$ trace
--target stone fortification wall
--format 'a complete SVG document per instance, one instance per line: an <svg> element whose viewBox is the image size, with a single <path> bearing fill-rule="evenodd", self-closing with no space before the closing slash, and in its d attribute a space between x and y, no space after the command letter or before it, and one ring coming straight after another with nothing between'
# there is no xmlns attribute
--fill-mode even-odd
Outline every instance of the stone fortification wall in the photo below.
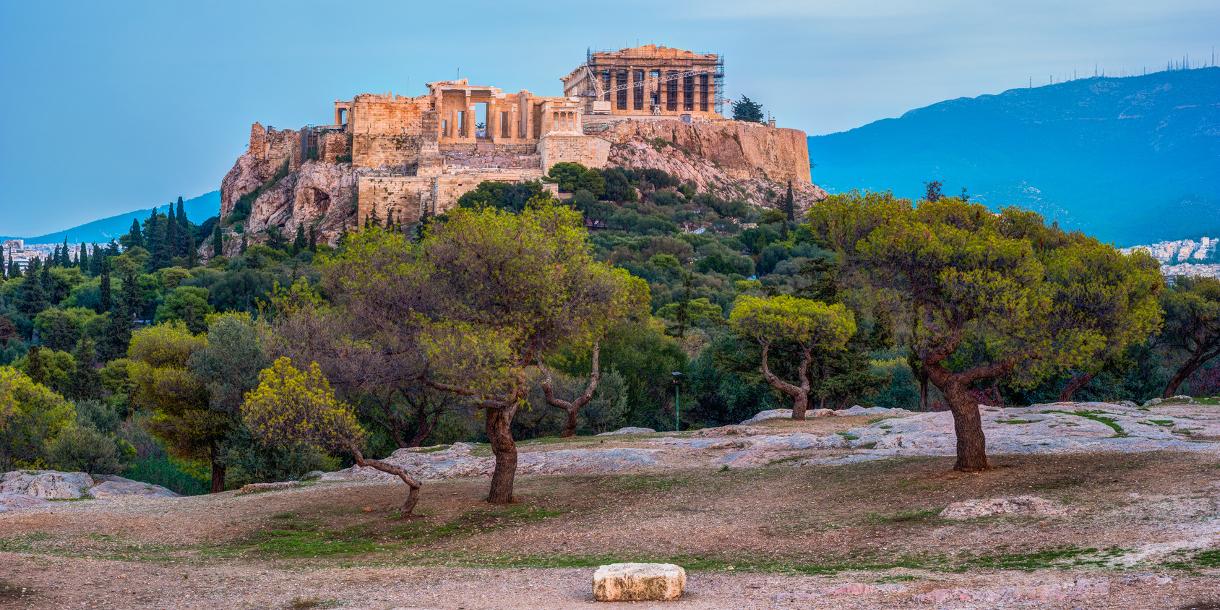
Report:
<svg viewBox="0 0 1220 610"><path fill-rule="evenodd" d="M460 196L474 189L483 181L495 181L516 182L541 179L543 173L537 169L474 171L430 176L362 175L356 180L357 222L361 225L374 214L377 219L384 221L392 215L396 223L415 223L425 214L430 215L441 214L455 207Z"/></svg>
<svg viewBox="0 0 1220 610"><path fill-rule="evenodd" d="M562 162L572 162L579 163L587 167L602 168L606 166L608 161L611 145L609 141L599 137L575 135L550 135L543 138L538 147L541 158L541 170L548 171L554 164Z"/></svg>

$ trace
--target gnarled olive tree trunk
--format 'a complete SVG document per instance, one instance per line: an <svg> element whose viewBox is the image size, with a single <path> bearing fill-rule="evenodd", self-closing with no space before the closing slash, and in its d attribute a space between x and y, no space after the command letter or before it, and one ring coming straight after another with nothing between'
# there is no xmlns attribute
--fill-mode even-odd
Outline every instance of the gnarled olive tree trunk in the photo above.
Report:
<svg viewBox="0 0 1220 610"><path fill-rule="evenodd" d="M404 469L393 464L378 459L366 459L358 447L352 444L349 449L357 465L363 467L370 467L399 477L408 487L409 491L401 509L401 516L405 518L412 515L413 510L417 503L421 487L421 484Z"/></svg>
<svg viewBox="0 0 1220 610"><path fill-rule="evenodd" d="M507 504L513 502L513 491L517 461L517 449L511 431L511 422L517 408L516 404L502 407L486 408L486 422L485 429L494 455L495 463L487 501L493 504Z"/></svg>
<svg viewBox="0 0 1220 610"><path fill-rule="evenodd" d="M812 350L808 348L802 348L802 358L798 368L799 385L790 383L781 379L770 370L769 363L769 354L770 342L763 342L762 347L761 369L763 376L772 387L793 399L792 420L805 420L808 407L811 385L809 377L809 370L812 360Z"/></svg>
<svg viewBox="0 0 1220 610"><path fill-rule="evenodd" d="M539 365L544 374L541 385L548 404L564 411L566 415L565 427L562 433L563 437L574 437L577 424L578 411L590 402L597 388L600 378L599 354L600 350L598 342L594 342L592 349L590 378L588 383L581 395L571 401L567 401L554 396L553 382L549 368L540 360Z"/></svg>

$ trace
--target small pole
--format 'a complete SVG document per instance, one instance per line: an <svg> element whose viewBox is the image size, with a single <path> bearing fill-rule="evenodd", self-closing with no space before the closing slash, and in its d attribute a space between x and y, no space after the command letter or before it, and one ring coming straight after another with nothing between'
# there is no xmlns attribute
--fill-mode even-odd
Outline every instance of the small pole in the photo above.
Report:
<svg viewBox="0 0 1220 610"><path fill-rule="evenodd" d="M675 431L680 431L680 380L682 373L678 371L673 371L672 373L675 392Z"/></svg>

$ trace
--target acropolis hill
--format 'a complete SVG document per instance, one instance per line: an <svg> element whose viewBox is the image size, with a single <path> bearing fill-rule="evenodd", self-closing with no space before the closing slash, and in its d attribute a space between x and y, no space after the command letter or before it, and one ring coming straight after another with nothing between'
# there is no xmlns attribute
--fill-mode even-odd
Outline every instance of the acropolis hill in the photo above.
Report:
<svg viewBox="0 0 1220 610"><path fill-rule="evenodd" d="M540 179L557 162L577 162L589 167L658 168L721 196L770 206L791 181L801 205L825 195L811 181L805 134L798 130L730 120L722 116L723 63L718 55L648 45L611 52L589 52L586 61L562 78L563 96L542 96L523 90L513 93L461 79L427 83L427 94L414 97L367 93L333 103L333 124L282 130L253 124L248 148L221 182L221 218L241 225L255 239L271 227L290 235L300 226L313 229L321 240L334 240L341 232L373 216L406 224L453 208L459 197L484 181L514 182Z"/></svg>

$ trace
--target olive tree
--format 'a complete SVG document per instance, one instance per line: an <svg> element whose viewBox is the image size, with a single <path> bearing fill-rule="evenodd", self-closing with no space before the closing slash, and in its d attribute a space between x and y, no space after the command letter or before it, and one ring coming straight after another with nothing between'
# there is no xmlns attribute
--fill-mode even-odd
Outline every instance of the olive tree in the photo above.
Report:
<svg viewBox="0 0 1220 610"><path fill-rule="evenodd" d="M1165 327L1159 338L1159 342L1181 361L1174 368L1174 373L1163 391L1163 397L1167 398L1176 394L1181 384L1206 363L1220 355L1220 280L1208 278L1176 277L1172 288L1164 293L1162 300L1165 312Z"/></svg>
<svg viewBox="0 0 1220 610"><path fill-rule="evenodd" d="M829 198L810 210L811 230L835 249L861 279L888 293L920 332L913 335L912 346L920 368L944 395L954 419L958 471L977 471L989 468L978 402L972 390L978 383L1006 378L1025 385L1067 370L1077 369L1106 354L1107 346L1145 338L1155 325L1146 303L1156 289L1126 282L1128 274L1142 272L1142 261L1114 265L1113 274L1075 273L1105 247L1084 236L1045 226L1039 216L1010 208L997 215L983 207L950 197L914 205L891 197L851 194ZM1094 286L1102 284L1120 294L1116 301L1135 302L1134 308L1088 308ZM1134 336L1108 337L1106 331L1134 323L1139 327ZM1121 262L1121 254L1107 251L1103 257ZM1096 316L1113 316L1112 320L1098 321Z"/></svg>
<svg viewBox="0 0 1220 610"><path fill-rule="evenodd" d="M290 358L281 356L259 374L258 386L246 394L241 410L245 424L257 438L268 444L284 447L302 445L317 450L344 452L351 455L357 465L376 469L398 477L410 488L400 511L404 517L411 514L418 500L420 483L403 469L391 463L364 457L362 449L366 435L350 405L337 399L332 388L317 363L311 363L306 371L295 368Z"/></svg>
<svg viewBox="0 0 1220 610"><path fill-rule="evenodd" d="M816 353L842 350L857 330L853 314L841 304L832 304L786 295L759 297L744 295L737 298L730 316L730 324L734 331L743 337L756 341L761 347L761 370L764 378L771 387L793 400L792 419L804 421L813 385L810 374ZM772 346L785 342L795 346L801 357L795 368L797 378L795 382L783 380L773 372L770 360Z"/></svg>

